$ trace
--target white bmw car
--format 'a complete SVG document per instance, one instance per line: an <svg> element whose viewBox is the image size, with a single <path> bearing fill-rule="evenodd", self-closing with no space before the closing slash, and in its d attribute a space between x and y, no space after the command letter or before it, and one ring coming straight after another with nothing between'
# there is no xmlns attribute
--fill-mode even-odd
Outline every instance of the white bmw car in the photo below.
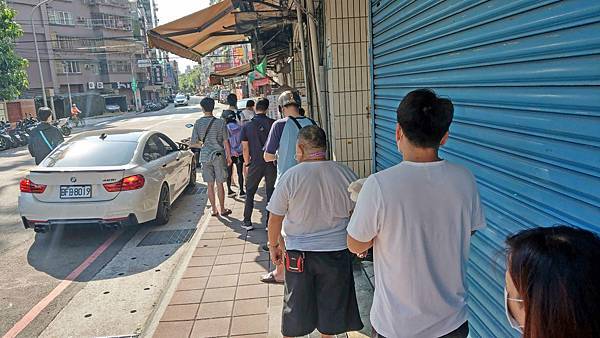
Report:
<svg viewBox="0 0 600 338"><path fill-rule="evenodd" d="M196 165L193 153L184 146L179 146L165 135L154 131L136 130L111 130L109 131L91 131L77 135L53 150L41 164L30 171L30 175L20 181L19 209L25 228L32 228L39 232L44 232L55 224L97 224L109 227L141 223L154 220L159 224L167 224L171 206L187 187L194 186L196 182Z"/></svg>

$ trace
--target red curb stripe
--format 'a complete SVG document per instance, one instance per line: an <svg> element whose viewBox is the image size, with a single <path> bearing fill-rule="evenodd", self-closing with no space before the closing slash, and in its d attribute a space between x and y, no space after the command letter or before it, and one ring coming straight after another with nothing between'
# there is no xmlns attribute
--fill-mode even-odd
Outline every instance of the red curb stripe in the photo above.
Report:
<svg viewBox="0 0 600 338"><path fill-rule="evenodd" d="M116 232L101 245L74 270L56 287L45 297L39 302L13 326L2 338L15 338L23 330L55 299L84 271L104 252L108 249L113 242L121 235L123 231Z"/></svg>

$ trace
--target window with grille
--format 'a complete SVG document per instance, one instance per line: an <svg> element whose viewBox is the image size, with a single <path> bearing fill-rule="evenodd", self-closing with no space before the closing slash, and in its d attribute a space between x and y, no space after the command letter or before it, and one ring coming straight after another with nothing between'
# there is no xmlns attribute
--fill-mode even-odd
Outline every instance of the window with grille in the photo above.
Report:
<svg viewBox="0 0 600 338"><path fill-rule="evenodd" d="M100 18L101 20L101 25L109 29L121 30L130 31L132 30L131 22L131 18L128 17L112 15L103 13Z"/></svg>
<svg viewBox="0 0 600 338"><path fill-rule="evenodd" d="M78 38L74 37L56 35L52 41L52 45L54 49L71 50L75 49L76 47Z"/></svg>
<svg viewBox="0 0 600 338"><path fill-rule="evenodd" d="M74 23L72 15L70 12L61 11L52 9L48 9L48 17L50 24L59 25L74 25Z"/></svg>
<svg viewBox="0 0 600 338"><path fill-rule="evenodd" d="M65 74L81 73L79 61L61 61L60 64L62 68L62 73Z"/></svg>
<svg viewBox="0 0 600 338"><path fill-rule="evenodd" d="M130 73L131 71L131 65L129 61L109 61L108 66L109 72L112 73Z"/></svg>

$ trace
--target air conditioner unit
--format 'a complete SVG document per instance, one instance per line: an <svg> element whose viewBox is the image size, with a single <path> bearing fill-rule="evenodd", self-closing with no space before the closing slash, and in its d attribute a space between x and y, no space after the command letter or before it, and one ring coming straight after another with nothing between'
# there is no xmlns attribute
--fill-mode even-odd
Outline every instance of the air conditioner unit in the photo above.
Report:
<svg viewBox="0 0 600 338"><path fill-rule="evenodd" d="M88 82L88 89L93 90L91 89L95 89L96 85L96 83L94 82Z"/></svg>

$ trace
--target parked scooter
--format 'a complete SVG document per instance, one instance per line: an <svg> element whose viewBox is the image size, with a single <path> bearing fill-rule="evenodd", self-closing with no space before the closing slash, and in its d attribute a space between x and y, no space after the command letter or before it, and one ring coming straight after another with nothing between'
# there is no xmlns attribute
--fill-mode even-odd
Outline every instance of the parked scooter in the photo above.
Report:
<svg viewBox="0 0 600 338"><path fill-rule="evenodd" d="M0 127L10 138L12 143L12 147L17 147L25 145L27 145L27 142L21 134L17 130L12 128L12 127L9 122L2 121Z"/></svg>
<svg viewBox="0 0 600 338"><path fill-rule="evenodd" d="M168 106L168 101L166 100L162 100L158 101L145 101L144 104L144 112L158 111Z"/></svg>
<svg viewBox="0 0 600 338"><path fill-rule="evenodd" d="M0 150L4 150L12 148L17 146L13 143L13 139L10 136L6 130L4 121L0 121Z"/></svg>
<svg viewBox="0 0 600 338"><path fill-rule="evenodd" d="M24 123L24 120L16 122L15 133L19 135L25 143L26 144L30 143L29 142L30 135L28 132L28 130Z"/></svg>

